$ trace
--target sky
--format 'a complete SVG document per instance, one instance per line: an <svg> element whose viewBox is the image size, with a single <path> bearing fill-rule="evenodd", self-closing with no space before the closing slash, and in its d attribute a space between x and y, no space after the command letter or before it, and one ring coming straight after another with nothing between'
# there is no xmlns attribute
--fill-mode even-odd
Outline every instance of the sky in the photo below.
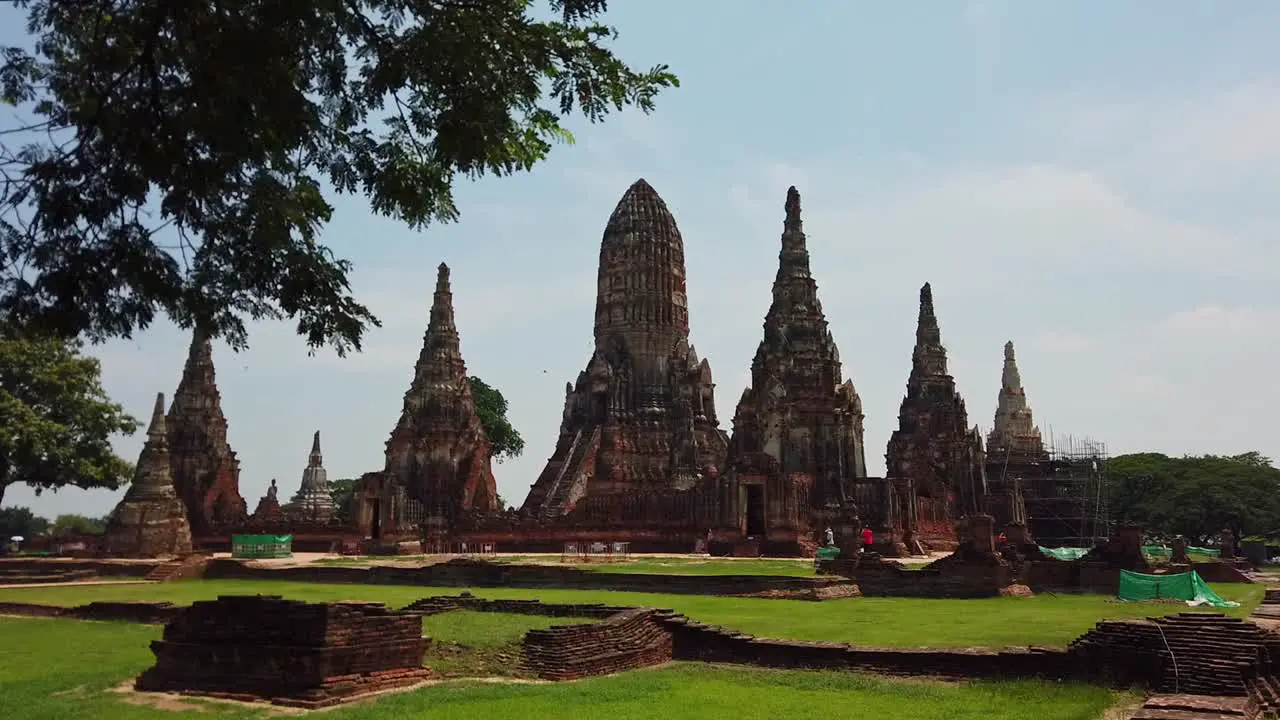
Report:
<svg viewBox="0 0 1280 720"><path fill-rule="evenodd" d="M527 175L457 184L461 222L417 231L373 214L362 197L339 197L323 241L354 264L353 289L384 323L369 333L363 353L340 360L330 349L311 357L289 323L255 323L246 353L215 344L215 363L231 444L241 460L241 489L251 509L276 477L283 495L296 492L314 431L320 430L329 478L382 469L384 444L398 417L427 322L437 263L449 263L463 354L470 371L502 391L527 446L523 457L495 466L500 495L518 506L555 446L566 385L591 357L597 252L605 222L627 186L643 176L669 204L685 241L692 342L714 371L718 415L726 431L745 385L770 298L788 185L800 189L814 277L845 368L864 400L868 471L880 475L910 366L920 284L931 282L950 366L974 424L990 428L1000 383L1003 343L1014 340L1030 404L1045 435L1105 441L1111 453L1280 454L1280 243L1280 46L1274 42L1280 2L1248 0L1229 3L1071 0L898 3L810 0L804 3L651 0L614 4L606 19L620 29L616 49L633 66L669 63L683 85L660 96L655 114L623 113L602 124L571 123L577 139ZM131 339L96 346L107 391L138 417L147 418L155 393L176 389L190 337L163 322ZM123 492L65 490L38 496L19 486L4 501L43 513L107 514ZM0 9L0 45L24 42L13 9ZM142 433L114 442L122 456L137 458Z"/></svg>

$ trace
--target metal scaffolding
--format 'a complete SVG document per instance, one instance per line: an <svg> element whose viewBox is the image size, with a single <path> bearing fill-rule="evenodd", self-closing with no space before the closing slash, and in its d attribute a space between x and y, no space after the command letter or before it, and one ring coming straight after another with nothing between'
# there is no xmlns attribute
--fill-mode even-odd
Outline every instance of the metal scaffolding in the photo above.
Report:
<svg viewBox="0 0 1280 720"><path fill-rule="evenodd" d="M1028 473L1019 480L1032 536L1040 544L1047 547L1075 547L1090 548L1109 538L1111 529L1107 499L1109 494L1106 468L1108 455L1106 443L1088 437L1078 438L1069 434L1055 436L1050 427L1045 447L1046 454L1039 464L1039 472Z"/></svg>

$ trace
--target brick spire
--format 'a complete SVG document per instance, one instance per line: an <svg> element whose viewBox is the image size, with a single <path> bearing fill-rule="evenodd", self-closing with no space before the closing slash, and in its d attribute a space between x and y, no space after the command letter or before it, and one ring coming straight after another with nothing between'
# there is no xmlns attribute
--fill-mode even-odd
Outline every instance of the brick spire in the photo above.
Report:
<svg viewBox="0 0 1280 720"><path fill-rule="evenodd" d="M134 478L125 495L109 516L104 536L104 548L110 557L153 557L189 553L192 548L191 533L184 506L175 489L171 473L163 392L156 399L146 439L135 468Z"/></svg>
<svg viewBox="0 0 1280 720"><path fill-rule="evenodd" d="M1005 343L1001 386L992 430L987 440L989 454L1015 454L1038 455L1044 450L1040 431L1035 425L1032 412L1028 404L1016 360L1013 341Z"/></svg>
<svg viewBox="0 0 1280 720"><path fill-rule="evenodd" d="M207 534L216 524L235 524L247 516L246 504L239 492L239 463L227 440L228 423L222 408L216 381L210 336L202 327L195 327L182 377L170 406L166 422L174 484L186 506L193 532L197 535Z"/></svg>
<svg viewBox="0 0 1280 720"><path fill-rule="evenodd" d="M427 329L424 336L423 346L415 370L415 378L409 394L420 395L428 385L445 382L455 382L466 377L466 367L461 354L459 335L455 320L449 268L444 262L438 266L437 280Z"/></svg>
<svg viewBox="0 0 1280 720"><path fill-rule="evenodd" d="M919 296L919 303L918 322L916 334L918 348L926 346L941 346L940 328L935 314L933 297L930 283L926 282L921 288Z"/></svg>
<svg viewBox="0 0 1280 720"><path fill-rule="evenodd" d="M761 453L772 456L783 474L808 476L814 484L804 502L820 507L840 499L847 479L866 477L862 403L851 381L843 381L840 357L819 300L802 223L800 193L792 186L786 194L784 223L771 304L763 322L763 336L751 365L751 384L744 392L735 411L729 465L750 461ZM765 441L764 427L779 427L783 436L791 440L776 444Z"/></svg>
<svg viewBox="0 0 1280 720"><path fill-rule="evenodd" d="M664 201L644 179L639 179L626 191L608 220L601 243L594 335L597 349L607 349L615 338L621 337L640 367L653 363L661 366L679 341L687 340L689 327L683 241L674 218Z"/></svg>
<svg viewBox="0 0 1280 720"><path fill-rule="evenodd" d="M156 399L145 443L136 466L134 478L126 496L136 497L176 497L169 462L169 446L167 434L163 393L158 393Z"/></svg>
<svg viewBox="0 0 1280 720"><path fill-rule="evenodd" d="M402 412L386 444L384 476L390 487L404 492L408 499L420 504L424 512L455 518L467 512L489 512L496 509L497 490L491 468L491 446L476 411L455 321L449 266L440 263L428 325L411 384L404 396ZM383 516L382 527L385 533L410 521L401 507L399 517ZM318 435L313 444L313 458L319 458ZM385 504L379 511L386 515L389 506Z"/></svg>
<svg viewBox="0 0 1280 720"><path fill-rule="evenodd" d="M792 277L808 279L811 277L810 260L801 217L800 195L797 189L793 186L788 189L785 205L785 215L782 245L779 255L779 267L774 286L783 282L785 277Z"/></svg>
<svg viewBox="0 0 1280 720"><path fill-rule="evenodd" d="M321 466L323 463L320 442L320 433L317 429L313 436L313 441L309 459L309 466Z"/></svg>

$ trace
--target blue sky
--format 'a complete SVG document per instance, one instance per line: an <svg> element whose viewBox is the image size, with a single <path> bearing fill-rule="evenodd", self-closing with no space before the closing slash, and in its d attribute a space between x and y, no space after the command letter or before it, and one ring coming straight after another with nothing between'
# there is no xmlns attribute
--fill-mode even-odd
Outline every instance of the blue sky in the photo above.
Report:
<svg viewBox="0 0 1280 720"><path fill-rule="evenodd" d="M501 495L518 504L554 446L564 389L589 360L598 245L605 221L628 184L644 176L669 203L686 241L692 341L714 370L719 414L727 429L768 309L787 186L799 187L819 291L846 369L865 401L869 472L880 473L909 368L919 285L930 280L954 375L975 423L989 428L999 386L1003 342L1013 339L1032 408L1043 431L1104 439L1113 452L1280 454L1280 290L1280 209L1280 47L1274 43L1280 4L1263 0L1215 4L1188 0L883 3L809 0L804 3L653 0L615 4L608 18L622 33L617 50L634 65L669 63L683 86L661 97L655 115L623 114L602 125L573 124L578 141L526 176L459 184L460 223L415 232L371 213L362 198L341 198L324 240L356 265L354 288L383 321L361 355L340 360L327 350L312 358L287 324L253 325L247 353L215 346L219 385L250 508L277 477L283 494L296 491L314 430L321 430L330 478L381 469L383 445L398 416L425 327L437 263L450 263L463 352L470 370L502 390L527 444L525 457L496 466ZM134 338L97 347L109 392L141 418L157 391L174 391L189 338L163 323ZM108 513L119 493L68 491L36 498L25 488L11 488L5 501L44 513ZM0 10L0 44L22 43L13 10ZM140 434L117 442L121 454L135 458L143 440Z"/></svg>

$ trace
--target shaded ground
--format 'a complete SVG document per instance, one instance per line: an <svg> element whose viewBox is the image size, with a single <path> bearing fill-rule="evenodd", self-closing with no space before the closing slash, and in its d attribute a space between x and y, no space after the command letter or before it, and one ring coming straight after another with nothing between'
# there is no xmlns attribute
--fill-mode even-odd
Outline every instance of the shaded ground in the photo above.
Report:
<svg viewBox="0 0 1280 720"><path fill-rule="evenodd" d="M1122 603L1101 595L1040 595L1030 598L998 598L967 600L942 600L907 598L855 598L815 602L769 599L541 589L483 588L471 590L479 597L541 599L548 602L613 604L669 608L704 622L765 637L843 642L890 647L945 647L1065 645L1102 619L1159 615L1192 610L1182 605ZM130 585L0 589L0 600L71 606L98 600L127 601L171 601L182 605L223 594L275 594L308 601L358 600L379 601L398 607L430 595L456 595L466 589L268 581L196 580L147 585ZM1238 617L1247 616L1262 599L1262 585L1214 584L1213 589L1226 599L1240 602L1242 607L1225 612Z"/></svg>
<svg viewBox="0 0 1280 720"><path fill-rule="evenodd" d="M949 684L884 680L840 672L774 671L693 664L676 664L663 668L561 684L450 682L364 701L315 716L327 720L369 720L388 718L430 718L434 720L580 720L591 717L612 720L768 720L785 717L863 717L902 720L982 719L987 720L1096 720L1116 704L1132 702L1132 698L1092 686L1026 682ZM147 644L160 635L160 627L64 620L0 618L0 717L9 720L173 720L180 717L220 720L268 717L276 713L271 708L166 697L160 703L147 703L112 690L153 663ZM480 633L496 642L506 632L492 627Z"/></svg>

